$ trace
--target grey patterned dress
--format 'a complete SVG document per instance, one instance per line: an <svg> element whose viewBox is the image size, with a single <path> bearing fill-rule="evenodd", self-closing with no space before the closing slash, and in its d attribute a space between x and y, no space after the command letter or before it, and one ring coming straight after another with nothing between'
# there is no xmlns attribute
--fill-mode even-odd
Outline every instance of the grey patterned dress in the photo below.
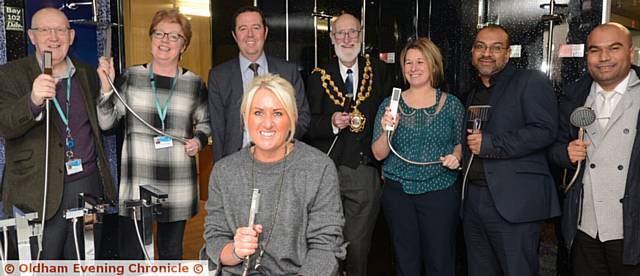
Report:
<svg viewBox="0 0 640 276"><path fill-rule="evenodd" d="M101 94L98 100L98 116L100 127L104 130L111 129L119 123L124 123L125 131L121 162L121 174L119 194L120 215L127 216L131 213L122 207L125 200L139 198L139 185L150 184L168 193L168 200L162 204L162 213L157 217L160 222L169 222L185 220L196 214L198 209L198 191L195 158L187 155L181 142L173 141L173 147L160 149L154 147L154 137L159 136L129 113L112 91L110 94ZM176 82L165 119L165 131L174 136L199 139L201 145L206 145L210 131L207 103L206 88L202 79L192 72L183 69ZM145 120L158 129L162 129L162 122L158 114L155 97L151 85L149 70L145 65L137 65L127 69L117 82L118 88L128 105ZM170 85L172 78L156 76L157 94L160 105L163 106L171 93ZM168 81L169 85L161 85Z"/></svg>

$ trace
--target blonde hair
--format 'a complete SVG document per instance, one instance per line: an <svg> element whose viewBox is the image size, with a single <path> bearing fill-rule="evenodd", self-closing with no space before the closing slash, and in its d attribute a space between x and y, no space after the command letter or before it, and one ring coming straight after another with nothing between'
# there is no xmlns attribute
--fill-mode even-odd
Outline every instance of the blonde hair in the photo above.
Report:
<svg viewBox="0 0 640 276"><path fill-rule="evenodd" d="M244 94L240 109L242 118L245 126L247 125L247 115L250 111L251 105L257 91L261 89L266 89L272 92L278 99L282 103L290 121L290 130L289 135L287 138L287 142L292 142L296 128L296 124L298 116L298 112L296 102L293 86L288 81L276 74L266 74L257 77L250 83L249 90Z"/></svg>
<svg viewBox="0 0 640 276"><path fill-rule="evenodd" d="M420 37L409 41L403 49L401 53L400 59L401 63L400 63L402 72L404 72L404 65L407 52L411 49L415 49L421 52L421 53L432 68L431 77L431 87L437 87L444 77L443 60L441 53L438 47L429 39L425 37ZM406 81L406 77L402 74L404 80Z"/></svg>

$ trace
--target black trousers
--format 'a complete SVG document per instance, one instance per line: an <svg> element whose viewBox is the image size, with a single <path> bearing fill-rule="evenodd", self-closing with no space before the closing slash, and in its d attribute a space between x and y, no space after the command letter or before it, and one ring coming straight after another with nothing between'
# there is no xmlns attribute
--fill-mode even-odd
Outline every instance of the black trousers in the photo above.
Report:
<svg viewBox="0 0 640 276"><path fill-rule="evenodd" d="M622 265L623 244L623 240L614 240L602 242L598 239L594 239L583 232L578 230L572 246L572 263L574 275L579 276L636 276L640 275L640 265Z"/></svg>
<svg viewBox="0 0 640 276"><path fill-rule="evenodd" d="M183 252L182 247L182 243L186 224L186 220L171 222L158 222L155 243L157 250L157 255L159 260L181 260ZM119 254L121 260L144 260L144 254L142 250L136 233L135 225L130 217L119 216L119 226L120 230L118 242L119 246ZM142 227L141 221L138 221L138 226Z"/></svg>
<svg viewBox="0 0 640 276"><path fill-rule="evenodd" d="M344 166L339 166L338 170L339 176L341 197L344 211L345 221L343 232L345 240L349 242L347 249L347 255L345 265L345 269L348 276L367 275L368 256L371 245L372 236L380 206L380 194L381 190L380 177L377 169L373 167L365 165L360 165L355 169Z"/></svg>
<svg viewBox="0 0 640 276"><path fill-rule="evenodd" d="M393 241L396 265L395 270L397 275L417 276L421 275L436 276L440 275L449 276L455 275L455 255L457 226L459 222L459 208L460 196L457 189L453 186L443 190L430 192L418 195L405 194L400 183L387 179L383 188L382 202L383 212L388 223Z"/></svg>
<svg viewBox="0 0 640 276"><path fill-rule="evenodd" d="M498 213L488 187L471 184L468 186L468 192L464 202L463 227L467 252L468 270L469 276L491 276L495 275L516 276L539 276L538 247L540 232L542 222L516 223L508 222Z"/></svg>
<svg viewBox="0 0 640 276"><path fill-rule="evenodd" d="M62 202L54 216L45 222L45 226L43 238L43 250L40 257L41 260L76 260L77 258L72 222L64 218L64 213L69 209L78 207L78 193L89 193L100 197L102 194L101 182L97 171L90 175L78 180L64 184ZM84 260L84 246L83 221L80 217L76 225L76 231L80 253L80 257ZM101 228L98 223L94 229L95 253L100 252ZM37 257L37 240L32 239L31 245L33 258Z"/></svg>

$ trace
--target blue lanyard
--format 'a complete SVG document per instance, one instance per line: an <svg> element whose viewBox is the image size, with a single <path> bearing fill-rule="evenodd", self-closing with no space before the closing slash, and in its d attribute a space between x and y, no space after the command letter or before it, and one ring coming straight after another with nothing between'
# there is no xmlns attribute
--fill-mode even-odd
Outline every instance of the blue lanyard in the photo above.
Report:
<svg viewBox="0 0 640 276"><path fill-rule="evenodd" d="M65 124L67 132L70 132L68 119L70 106L70 91L71 79L70 75L67 79L67 84L66 105L66 113L62 111L62 109L59 103L56 98L57 97L53 97L54 104L62 121Z"/></svg>
<svg viewBox="0 0 640 276"><path fill-rule="evenodd" d="M66 112L63 112L61 107L56 97L52 98L55 106L62 121L65 125L65 130L67 135L65 141L68 150L66 154L69 159L73 159L73 149L75 146L75 142L71 135L71 131L69 125L70 96L71 80L71 74L67 79L66 107Z"/></svg>
<svg viewBox="0 0 640 276"><path fill-rule="evenodd" d="M154 72L153 69L153 65L151 62L150 67L150 73L151 87L154 94L155 102L159 117L162 123L162 130L165 131L165 122L167 111L171 101L177 80L179 76L179 67L176 68L176 72L175 76L172 81L170 93L163 106L161 107L159 98L158 98Z"/></svg>

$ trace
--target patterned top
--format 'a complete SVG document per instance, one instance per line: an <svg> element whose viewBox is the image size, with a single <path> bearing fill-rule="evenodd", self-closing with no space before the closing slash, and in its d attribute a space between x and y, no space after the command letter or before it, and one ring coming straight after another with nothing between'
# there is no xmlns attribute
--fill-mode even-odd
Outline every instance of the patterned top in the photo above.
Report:
<svg viewBox="0 0 640 276"><path fill-rule="evenodd" d="M158 135L131 115L113 93L107 95L101 94L98 100L98 119L102 129L111 129L120 121L125 123L125 137L122 151L121 166L121 175L119 189L120 215L127 216L131 212L123 207L124 200L139 199L139 185L150 184L163 191L168 193L168 198L162 205L161 213L157 218L162 222L185 220L196 214L198 209L198 196L195 158L187 155L184 149L184 144L175 140L171 148L155 149L154 138ZM210 133L209 116L207 110L207 98L205 85L201 78L192 72L183 70L178 79L165 117L165 132L175 136L189 138L196 137L201 141L201 145L206 145L207 137ZM158 129L162 129L162 124L157 111L154 94L152 90L148 68L142 64L127 69L118 81L119 90L129 106L145 120ZM157 94L162 107L171 93L170 85L163 85L162 77L156 75ZM123 116L126 120L120 120Z"/></svg>
<svg viewBox="0 0 640 276"><path fill-rule="evenodd" d="M443 93L438 89L436 93L436 105L426 108L415 109L408 106L401 97L398 113L400 117L398 126L392 137L392 145L399 154L410 160L422 162L437 161L442 156L452 153L455 146L461 143L463 133L464 107L455 96L448 94L446 100L439 113L436 114L436 108ZM458 172L439 165L422 166L406 163L392 153L384 160L383 171L384 177L402 183L403 191L408 194L418 194L445 189L454 184L458 176ZM380 104L376 118L376 122L380 122L390 101L390 96ZM376 123L374 128L373 141L377 140L380 135L386 135L380 124Z"/></svg>

